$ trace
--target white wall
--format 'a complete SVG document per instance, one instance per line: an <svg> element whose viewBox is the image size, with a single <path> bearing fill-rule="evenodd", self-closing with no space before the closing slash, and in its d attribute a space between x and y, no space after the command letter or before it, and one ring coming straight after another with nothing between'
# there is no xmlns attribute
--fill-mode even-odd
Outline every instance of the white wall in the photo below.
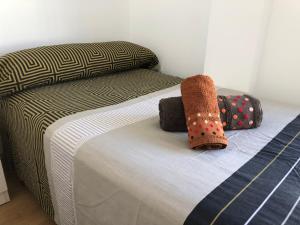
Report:
<svg viewBox="0 0 300 225"><path fill-rule="evenodd" d="M292 103L300 104L300 8L299 0L185 0L70 0L0 0L0 55L20 49L47 44L117 40L128 40L149 47L158 55L163 72L184 77L194 74L204 72L213 76L217 85L249 92L259 96Z"/></svg>
<svg viewBox="0 0 300 225"><path fill-rule="evenodd" d="M164 72L176 75L185 76L203 72L208 21L211 0L139 0L45 0L0 0L0 55L17 50L43 45L77 42L84 42L114 40L127 40L138 43L150 48L158 55Z"/></svg>
<svg viewBox="0 0 300 225"><path fill-rule="evenodd" d="M275 0L274 3L269 27L267 31L267 37L265 43L264 52L261 63L260 69L255 87L255 92L260 96L262 96L279 101L292 103L300 105L300 4L299 0Z"/></svg>
<svg viewBox="0 0 300 225"><path fill-rule="evenodd" d="M211 12L209 21L208 36L205 63L205 73L211 75L214 79L217 85L247 92L251 90L255 82L265 36L265 31L268 22L272 0L267 0L212 0Z"/></svg>
<svg viewBox="0 0 300 225"><path fill-rule="evenodd" d="M127 40L129 37L129 0L37 0L0 0L0 55L16 50L47 44L78 42L85 42L114 40Z"/></svg>
<svg viewBox="0 0 300 225"><path fill-rule="evenodd" d="M130 40L150 48L158 55L161 65L161 71L170 74L182 76L182 77L203 72L208 22L210 6L210 0L130 0Z"/></svg>

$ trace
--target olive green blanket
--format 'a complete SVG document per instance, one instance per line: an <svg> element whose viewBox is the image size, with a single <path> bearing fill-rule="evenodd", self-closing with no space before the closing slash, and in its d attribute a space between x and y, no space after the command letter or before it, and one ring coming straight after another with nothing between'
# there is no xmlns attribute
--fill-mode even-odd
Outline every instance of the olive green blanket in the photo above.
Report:
<svg viewBox="0 0 300 225"><path fill-rule="evenodd" d="M43 146L43 134L48 126L60 118L79 112L115 104L166 88L179 84L182 79L146 69L138 69L125 72L116 73L94 78L67 82L49 86L42 87L21 92L9 97L0 100L0 124L2 130L6 133L9 138L10 147L14 161L14 165L19 176L24 182L29 189L39 201L44 210L53 218L53 209L51 201L45 166Z"/></svg>

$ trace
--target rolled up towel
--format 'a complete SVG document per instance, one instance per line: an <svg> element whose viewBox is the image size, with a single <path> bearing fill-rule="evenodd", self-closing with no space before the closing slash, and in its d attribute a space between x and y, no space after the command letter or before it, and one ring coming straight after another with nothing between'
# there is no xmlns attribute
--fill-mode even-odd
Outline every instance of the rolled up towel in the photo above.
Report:
<svg viewBox="0 0 300 225"><path fill-rule="evenodd" d="M160 126L163 130L167 131L176 132L186 132L187 130L186 121L184 111L184 107L183 105L181 96L179 97L173 97L162 99L160 100L159 104L159 108Z"/></svg>
<svg viewBox="0 0 300 225"><path fill-rule="evenodd" d="M220 119L220 115L215 87L213 81L210 77L202 75L197 75L188 78L182 81L181 86L182 100L184 107L187 128L188 130L189 142L189 146L193 149L221 149L227 147L227 139L224 134L222 123Z"/></svg>
<svg viewBox="0 0 300 225"><path fill-rule="evenodd" d="M259 127L262 121L263 115L261 104L259 100L249 95L223 96L221 95L217 97L220 111L220 116L223 126L224 130L244 129L248 129L255 128ZM160 125L163 130L173 132L186 132L187 130L186 122L182 100L182 97L174 97L163 99L159 102L159 107Z"/></svg>

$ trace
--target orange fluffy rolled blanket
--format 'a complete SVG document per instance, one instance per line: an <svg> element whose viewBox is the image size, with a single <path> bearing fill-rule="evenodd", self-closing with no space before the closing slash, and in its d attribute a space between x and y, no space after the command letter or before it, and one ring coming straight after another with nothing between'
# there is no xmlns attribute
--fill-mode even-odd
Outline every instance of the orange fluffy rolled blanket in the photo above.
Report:
<svg viewBox="0 0 300 225"><path fill-rule="evenodd" d="M219 106L218 108L217 95L213 80L208 76L201 75L197 75L188 78L182 81L181 86L182 99L184 107L185 114L188 131L189 140L189 144L192 149L221 149L226 148L227 144L227 138L225 137L223 127L220 119Z"/></svg>

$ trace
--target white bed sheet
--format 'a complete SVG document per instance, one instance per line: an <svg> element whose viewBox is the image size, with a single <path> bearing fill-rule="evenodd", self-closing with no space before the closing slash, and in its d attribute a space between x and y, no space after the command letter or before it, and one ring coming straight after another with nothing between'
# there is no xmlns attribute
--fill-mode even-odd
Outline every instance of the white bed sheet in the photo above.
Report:
<svg viewBox="0 0 300 225"><path fill-rule="evenodd" d="M296 117L299 112L299 108L263 101L264 118L260 128L248 130L225 132L230 142L226 150L201 152L188 150L186 133L168 133L161 130L158 125L158 101L163 98L180 95L179 86L161 91L118 105L76 114L60 120L49 127L45 135L45 144L46 162L52 198L55 210L55 219L58 224L182 224L191 211L202 199L265 146L287 124ZM218 94L229 94L234 92L222 89ZM133 135L146 138L142 142L138 139L129 137ZM112 144L112 137L120 139L118 144ZM136 145L143 145L139 152ZM146 137L151 133L151 137Z"/></svg>

